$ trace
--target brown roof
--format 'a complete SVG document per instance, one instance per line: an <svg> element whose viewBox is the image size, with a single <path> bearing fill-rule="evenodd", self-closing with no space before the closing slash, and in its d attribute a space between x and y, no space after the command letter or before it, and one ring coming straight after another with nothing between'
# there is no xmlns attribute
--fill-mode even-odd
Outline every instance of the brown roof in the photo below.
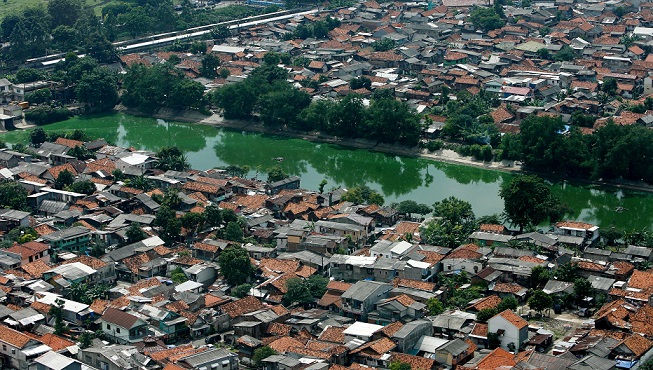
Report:
<svg viewBox="0 0 653 370"><path fill-rule="evenodd" d="M133 326L139 319L138 317L114 308L108 308L102 316L102 320L109 323L112 323L118 326L129 329L133 327Z"/></svg>
<svg viewBox="0 0 653 370"><path fill-rule="evenodd" d="M22 244L16 244L7 250L8 252L20 254L23 258L27 258L48 250L50 248L48 244L38 242L34 241L32 241Z"/></svg>
<svg viewBox="0 0 653 370"><path fill-rule="evenodd" d="M276 322L272 322L269 326L266 332L267 334L274 335L288 336L289 335L292 328L290 325Z"/></svg>
<svg viewBox="0 0 653 370"><path fill-rule="evenodd" d="M501 298L495 295L491 295L483 298L477 302L469 306L467 309L474 309L478 311L480 311L484 309L495 308L496 308L501 301L502 301Z"/></svg>
<svg viewBox="0 0 653 370"><path fill-rule="evenodd" d="M433 283L416 280L400 278L395 278L392 283L396 287L406 287L424 291L433 292L436 290L437 286Z"/></svg>
<svg viewBox="0 0 653 370"><path fill-rule="evenodd" d="M54 334L48 333L38 338L39 341L48 346L54 351L59 351L72 346L76 344L73 342L58 336Z"/></svg>
<svg viewBox="0 0 653 370"><path fill-rule="evenodd" d="M345 337L344 333L345 327L327 326L317 339L322 341L326 341L336 343L345 343Z"/></svg>
<svg viewBox="0 0 653 370"><path fill-rule="evenodd" d="M653 344L652 342L642 336L638 334L633 334L624 340L621 344L625 345L629 349L637 356L641 356L649 350Z"/></svg>
<svg viewBox="0 0 653 370"><path fill-rule="evenodd" d="M397 361L410 364L412 370L431 370L435 364L435 360L426 358L425 357L415 356L409 354L393 352L392 354L391 361Z"/></svg>
<svg viewBox="0 0 653 370"><path fill-rule="evenodd" d="M99 315L102 315L106 309L109 302L108 300L95 299L91 304L89 308L95 313Z"/></svg>
<svg viewBox="0 0 653 370"><path fill-rule="evenodd" d="M30 275L35 278L40 278L43 274L45 272L53 268L50 266L41 259L34 262L23 265L21 269Z"/></svg>
<svg viewBox="0 0 653 370"><path fill-rule="evenodd" d="M499 315L519 329L521 329L527 326L528 326L528 322L521 317L516 314L515 314L512 310L508 309L498 314Z"/></svg>
<svg viewBox="0 0 653 370"><path fill-rule="evenodd" d="M488 325L485 323L475 323L474 327L471 332L470 335L486 338L487 338L488 330Z"/></svg>
<svg viewBox="0 0 653 370"><path fill-rule="evenodd" d="M357 353L366 357L374 358L379 359L386 353L390 351L396 347L396 344L388 338L384 337L383 338L367 343L360 347L350 352L355 355Z"/></svg>
<svg viewBox="0 0 653 370"><path fill-rule="evenodd" d="M234 318L246 313L248 313L264 308L263 304L256 298L252 296L249 296L226 304L222 306L222 310L226 313L232 318Z"/></svg>
<svg viewBox="0 0 653 370"><path fill-rule="evenodd" d="M81 141L63 138L64 137L60 137L56 139L55 143L61 145L66 146L72 149L73 148L77 146L83 146L83 142Z"/></svg>
<svg viewBox="0 0 653 370"><path fill-rule="evenodd" d="M387 325L381 329L381 332L386 335L386 336L391 337L404 326L404 324L398 321L397 321Z"/></svg>
<svg viewBox="0 0 653 370"><path fill-rule="evenodd" d="M524 289L526 289L520 285L516 283L498 283L494 285L493 291L503 293L516 293L523 290Z"/></svg>
<svg viewBox="0 0 653 370"><path fill-rule="evenodd" d="M21 349L25 347L31 339L31 338L24 334L20 332L10 328L4 325L0 325L0 341L7 343L17 348Z"/></svg>
<svg viewBox="0 0 653 370"><path fill-rule="evenodd" d="M495 370L501 368L512 368L516 363L512 354L501 348L497 348L487 355L473 367L468 368L463 365L459 368L463 369L486 370Z"/></svg>
<svg viewBox="0 0 653 370"><path fill-rule="evenodd" d="M648 271L634 270L628 282L628 287L640 289L649 289L653 288L653 271Z"/></svg>
<svg viewBox="0 0 653 370"><path fill-rule="evenodd" d="M303 343L294 338L290 337L282 337L269 344L269 348L270 347L277 352L281 353L285 353L289 348L294 347L304 347Z"/></svg>
<svg viewBox="0 0 653 370"><path fill-rule="evenodd" d="M333 290L335 291L344 292L352 286L352 284L344 282L332 280L327 285L327 290Z"/></svg>

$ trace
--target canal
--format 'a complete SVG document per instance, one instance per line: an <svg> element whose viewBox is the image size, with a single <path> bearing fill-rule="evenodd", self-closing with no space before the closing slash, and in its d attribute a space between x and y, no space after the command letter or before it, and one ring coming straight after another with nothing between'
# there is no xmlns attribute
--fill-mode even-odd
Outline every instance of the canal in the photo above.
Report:
<svg viewBox="0 0 653 370"><path fill-rule="evenodd" d="M136 117L119 113L85 118L76 117L66 121L44 126L45 131L71 131L79 128L94 138L103 138L116 145L154 151L161 147L175 145L185 151L192 167L201 170L227 165L250 166L252 177L266 178L266 170L278 164L289 174L301 176L303 189L316 190L324 178L328 182L325 188L348 187L365 184L383 193L387 203L408 199L429 204L450 196L455 196L470 202L477 216L500 213L504 205L498 194L501 184L511 178L512 174L474 167L437 162L420 158L404 157L341 147L336 145L315 143L304 140L221 129L205 125L168 122L151 118ZM565 181L553 182L554 192L574 211L566 218L598 224L603 227L613 225L627 230L650 229L653 222L653 193L640 192ZM28 132L15 131L0 135L0 139L10 143L27 142ZM280 163L274 158L284 158Z"/></svg>

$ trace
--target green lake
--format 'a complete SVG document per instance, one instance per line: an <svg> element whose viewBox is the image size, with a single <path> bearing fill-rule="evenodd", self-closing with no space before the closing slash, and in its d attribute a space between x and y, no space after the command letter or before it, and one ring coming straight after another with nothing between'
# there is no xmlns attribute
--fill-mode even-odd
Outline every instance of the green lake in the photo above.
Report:
<svg viewBox="0 0 653 370"><path fill-rule="evenodd" d="M503 203L498 194L501 183L514 175L497 171L420 159L359 150L289 138L221 129L205 125L177 123L120 114L73 119L67 121L44 126L45 131L70 131L78 128L95 138L103 138L116 145L154 151L161 147L175 145L184 150L193 168L202 170L225 165L247 165L254 169L249 176L256 176L256 168L260 169L259 178L264 179L268 168L280 164L287 173L300 176L302 188L316 190L323 179L328 181L326 188L347 187L365 184L382 192L387 204L399 200L412 199L429 205L446 197L455 196L470 202L477 216L502 212ZM565 181L554 183L554 190L569 207L575 211L566 218L600 224L604 227L614 225L628 230L650 228L653 224L653 194L585 184L576 184ZM29 134L23 130L0 134L0 139L10 143L27 142ZM279 157L285 158L282 162L275 161ZM620 206L623 212L614 212Z"/></svg>

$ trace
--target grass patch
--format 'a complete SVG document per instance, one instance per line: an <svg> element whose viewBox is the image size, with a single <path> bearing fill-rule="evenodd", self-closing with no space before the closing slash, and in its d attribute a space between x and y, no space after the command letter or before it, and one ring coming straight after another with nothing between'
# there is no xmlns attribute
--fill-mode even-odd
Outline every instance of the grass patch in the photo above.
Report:
<svg viewBox="0 0 653 370"><path fill-rule="evenodd" d="M47 0L2 0L0 3L0 21L8 15L19 13L21 11L26 8L41 4L47 7Z"/></svg>

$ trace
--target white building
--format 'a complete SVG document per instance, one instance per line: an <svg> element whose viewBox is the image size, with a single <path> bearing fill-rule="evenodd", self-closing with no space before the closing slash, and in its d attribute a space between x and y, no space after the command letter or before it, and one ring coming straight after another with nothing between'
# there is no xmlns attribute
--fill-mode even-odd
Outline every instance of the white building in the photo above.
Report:
<svg viewBox="0 0 653 370"><path fill-rule="evenodd" d="M516 314L511 310L505 310L488 320L488 333L496 333L501 343L501 348L514 351L518 351L522 344L528 340L528 322Z"/></svg>

